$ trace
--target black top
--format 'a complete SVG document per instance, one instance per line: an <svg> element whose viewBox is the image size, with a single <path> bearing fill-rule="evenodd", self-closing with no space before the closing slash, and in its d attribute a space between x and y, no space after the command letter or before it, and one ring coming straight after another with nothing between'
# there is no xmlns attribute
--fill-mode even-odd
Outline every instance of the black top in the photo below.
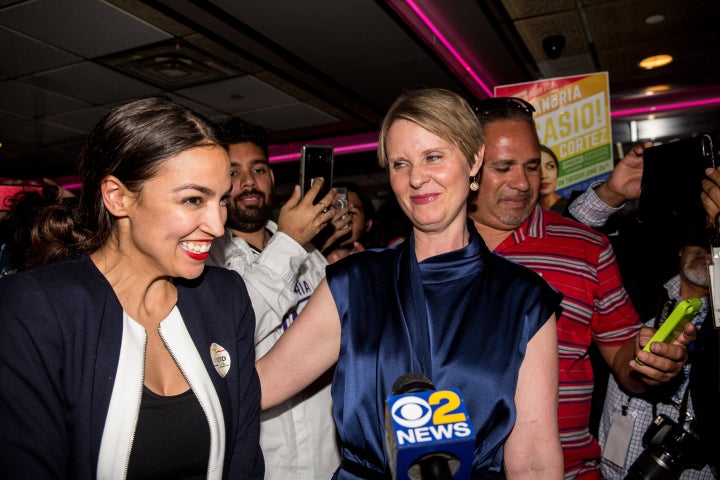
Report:
<svg viewBox="0 0 720 480"><path fill-rule="evenodd" d="M197 398L192 390L173 396L159 396L144 385L139 416L128 466L127 480L143 480L182 479L191 480L207 478L207 472L210 449L210 437L208 421Z"/></svg>

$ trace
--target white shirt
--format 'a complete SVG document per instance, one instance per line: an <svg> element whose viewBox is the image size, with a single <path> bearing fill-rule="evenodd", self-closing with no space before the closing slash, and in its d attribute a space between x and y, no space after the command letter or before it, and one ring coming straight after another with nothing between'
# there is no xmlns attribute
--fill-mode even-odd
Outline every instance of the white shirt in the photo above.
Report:
<svg viewBox="0 0 720 480"><path fill-rule="evenodd" d="M266 228L273 234L263 251L259 252L240 237L234 237L229 230L213 243L207 263L228 268L239 272L246 284L256 317L255 340L256 358L263 356L276 342L302 309L317 286L325 276L326 258L312 246L303 247L282 232L277 232L277 225L269 220ZM262 412L260 442L265 459L266 480L305 479L330 479L340 463L340 457L332 411L330 388L330 376L320 389L314 385L282 404Z"/></svg>

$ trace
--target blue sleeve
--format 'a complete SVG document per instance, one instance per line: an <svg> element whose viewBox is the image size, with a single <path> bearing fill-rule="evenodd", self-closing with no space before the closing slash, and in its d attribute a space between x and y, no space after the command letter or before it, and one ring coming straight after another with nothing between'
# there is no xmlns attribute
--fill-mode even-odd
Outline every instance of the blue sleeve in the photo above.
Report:
<svg viewBox="0 0 720 480"><path fill-rule="evenodd" d="M544 280L545 279L540 278L541 287L537 289L538 293L536 301L540 312L538 316L539 324L532 326L530 338L544 325L552 314L556 314L556 318L559 317L561 308L561 302L563 298L562 294Z"/></svg>

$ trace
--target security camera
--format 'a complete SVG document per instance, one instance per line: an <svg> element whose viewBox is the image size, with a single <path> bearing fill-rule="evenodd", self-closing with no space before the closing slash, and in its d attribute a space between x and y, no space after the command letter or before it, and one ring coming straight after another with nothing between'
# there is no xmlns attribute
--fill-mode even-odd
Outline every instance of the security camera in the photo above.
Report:
<svg viewBox="0 0 720 480"><path fill-rule="evenodd" d="M551 35L546 37L542 39L543 48L548 58L552 59L556 59L560 57L563 51L565 44L565 37L562 35Z"/></svg>

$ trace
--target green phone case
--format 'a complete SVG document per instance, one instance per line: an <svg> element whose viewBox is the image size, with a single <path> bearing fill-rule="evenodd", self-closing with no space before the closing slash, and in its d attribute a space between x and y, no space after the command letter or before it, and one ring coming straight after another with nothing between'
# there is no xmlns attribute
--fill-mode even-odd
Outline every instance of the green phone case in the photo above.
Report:
<svg viewBox="0 0 720 480"><path fill-rule="evenodd" d="M698 298L693 298L679 302L669 316L643 348L644 351L651 353L650 345L655 342L659 342L670 343L679 337L683 330L685 325L693 319L699 311L702 305L702 301ZM636 361L642 365L642 363L636 357Z"/></svg>

